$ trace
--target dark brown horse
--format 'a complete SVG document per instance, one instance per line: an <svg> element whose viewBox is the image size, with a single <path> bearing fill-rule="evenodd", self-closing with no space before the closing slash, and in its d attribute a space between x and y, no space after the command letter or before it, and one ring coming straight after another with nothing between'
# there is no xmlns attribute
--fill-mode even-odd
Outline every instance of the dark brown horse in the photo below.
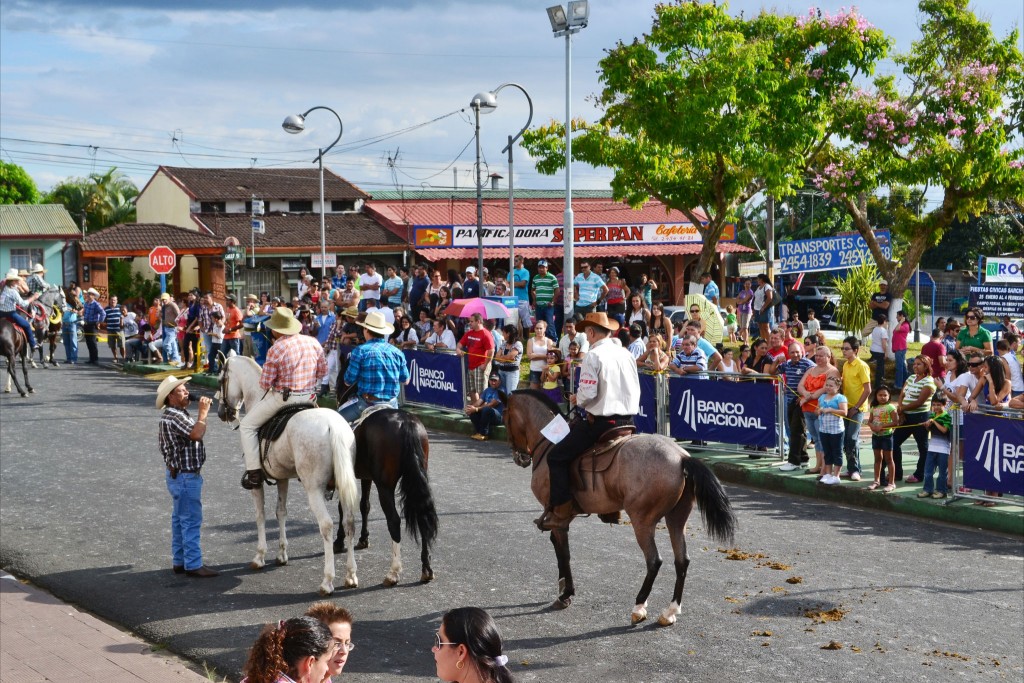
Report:
<svg viewBox="0 0 1024 683"><path fill-rule="evenodd" d="M11 393L11 381L22 397L27 397L28 393L35 393L29 382L26 362L27 354L27 340L23 331L11 320L7 318L0 318L0 354L7 359L7 380L4 389L5 393ZM14 363L16 357L20 358L25 386L24 390L20 384L17 377Z"/></svg>
<svg viewBox="0 0 1024 683"><path fill-rule="evenodd" d="M59 365L54 358L54 352L61 334L63 311L66 300L64 290L58 286L54 286L49 290L43 293L31 306L31 325L40 342L39 351L39 362L44 366L48 363L55 367ZM47 341L49 349L48 357L44 358L42 343L43 339ZM29 358L35 368L35 362Z"/></svg>
<svg viewBox="0 0 1024 683"><path fill-rule="evenodd" d="M700 510L706 531L712 538L725 543L731 542L737 522L729 500L719 481L707 466L693 458L668 437L653 435L633 435L623 442L614 461L602 472L585 471L586 491L573 485L573 497L585 513L606 514L627 511L637 541L644 553L647 571L631 614L632 624L647 618L647 600L662 562L655 539L655 529L660 520L665 519L673 549L676 578L672 602L659 616L659 624L666 626L676 622L689 563L685 539L686 523L695 503ZM509 394L504 415L504 420L516 463L524 467L533 464L532 490L537 500L543 503L549 499L549 468L544 454L551 444L539 433L559 412L558 407L546 396L537 391L521 390ZM568 607L575 592L571 570L567 528L550 532L558 563L560 594L551 607L559 609Z"/></svg>
<svg viewBox="0 0 1024 683"><path fill-rule="evenodd" d="M398 583L401 570L401 523L404 516L407 531L421 543L421 582L430 582L434 577L430 562L430 551L438 532L438 519L428 479L429 442L426 431L419 419L404 410L382 409L370 414L358 424L355 430L356 445L355 474L362 486L360 505L362 520L360 538L354 549L369 548L368 521L371 485L376 485L380 503L392 541L392 565L383 584L391 586ZM344 527L340 527L333 547L336 553L346 552ZM402 515L397 512L395 489L399 491Z"/></svg>

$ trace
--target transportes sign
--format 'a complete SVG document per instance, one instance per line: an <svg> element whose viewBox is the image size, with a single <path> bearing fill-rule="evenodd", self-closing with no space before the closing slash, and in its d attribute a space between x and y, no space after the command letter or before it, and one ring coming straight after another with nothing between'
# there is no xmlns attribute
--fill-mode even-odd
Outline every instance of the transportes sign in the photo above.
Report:
<svg viewBox="0 0 1024 683"><path fill-rule="evenodd" d="M841 270L856 267L872 259L867 243L859 233L853 233L835 236L783 242L777 244L779 259L782 265L777 274ZM885 257L890 260L892 256L889 230L875 231L875 237Z"/></svg>

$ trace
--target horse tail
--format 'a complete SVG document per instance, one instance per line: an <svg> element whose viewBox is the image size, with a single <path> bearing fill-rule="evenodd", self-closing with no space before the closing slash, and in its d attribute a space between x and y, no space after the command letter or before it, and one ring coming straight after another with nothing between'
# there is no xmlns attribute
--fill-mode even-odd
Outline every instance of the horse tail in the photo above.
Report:
<svg viewBox="0 0 1024 683"><path fill-rule="evenodd" d="M424 548L429 549L436 538L439 522L427 473L427 456L422 445L428 437L420 421L404 412L399 412L400 482L400 497L407 530L414 538L420 541Z"/></svg>
<svg viewBox="0 0 1024 683"><path fill-rule="evenodd" d="M333 471L335 484L339 502L343 508L353 512L359 508L359 490L358 483L354 474L355 448L355 439L353 434L349 439L345 439L345 431L338 424L332 424L328 426L331 442ZM352 434L350 428L348 434Z"/></svg>
<svg viewBox="0 0 1024 683"><path fill-rule="evenodd" d="M695 492L696 501L707 533L714 539L723 543L732 543L737 526L736 516L728 497L716 475L701 461L692 457L687 456L682 459L682 467L685 475L690 478Z"/></svg>

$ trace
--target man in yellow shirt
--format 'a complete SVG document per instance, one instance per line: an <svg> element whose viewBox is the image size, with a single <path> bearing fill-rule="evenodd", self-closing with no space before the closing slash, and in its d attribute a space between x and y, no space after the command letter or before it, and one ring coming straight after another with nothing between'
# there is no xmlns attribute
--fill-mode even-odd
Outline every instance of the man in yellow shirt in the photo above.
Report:
<svg viewBox="0 0 1024 683"><path fill-rule="evenodd" d="M849 336L843 340L842 351L845 360L842 370L842 378L841 393L848 398L848 412L845 424L844 447L846 458L846 471L840 477L857 481L861 480L859 456L859 435L862 423L866 415L871 392L870 369L867 363L858 357L860 342L856 336Z"/></svg>

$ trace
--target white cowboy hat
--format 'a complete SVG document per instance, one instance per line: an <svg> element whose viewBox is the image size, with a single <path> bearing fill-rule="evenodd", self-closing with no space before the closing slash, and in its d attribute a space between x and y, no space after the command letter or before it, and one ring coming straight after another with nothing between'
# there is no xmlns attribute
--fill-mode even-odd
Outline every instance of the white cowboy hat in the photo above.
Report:
<svg viewBox="0 0 1024 683"><path fill-rule="evenodd" d="M93 288L88 288L85 293L88 294L98 297L100 296L100 294L97 290Z"/></svg>
<svg viewBox="0 0 1024 683"><path fill-rule="evenodd" d="M302 328L302 323L295 318L292 310L286 307L276 307L271 318L265 325L272 330L284 335L291 335L298 334Z"/></svg>
<svg viewBox="0 0 1024 683"><path fill-rule="evenodd" d="M160 296L160 300L163 301L167 301L171 300L171 295L167 292L163 292Z"/></svg>
<svg viewBox="0 0 1024 683"><path fill-rule="evenodd" d="M40 262L34 265L31 271L32 274L43 273L47 272L43 265Z"/></svg>
<svg viewBox="0 0 1024 683"><path fill-rule="evenodd" d="M165 402L169 394L179 386L190 381L191 377L186 377L179 380L173 376L168 376L159 384L155 405L157 409L161 409L165 407Z"/></svg>
<svg viewBox="0 0 1024 683"><path fill-rule="evenodd" d="M389 335L394 332L394 326L387 321L382 313L375 310L367 313L365 320L356 324L375 333L383 335Z"/></svg>
<svg viewBox="0 0 1024 683"><path fill-rule="evenodd" d="M7 271L5 278L5 282L14 280L15 281L22 279L20 278L17 268L12 268Z"/></svg>

